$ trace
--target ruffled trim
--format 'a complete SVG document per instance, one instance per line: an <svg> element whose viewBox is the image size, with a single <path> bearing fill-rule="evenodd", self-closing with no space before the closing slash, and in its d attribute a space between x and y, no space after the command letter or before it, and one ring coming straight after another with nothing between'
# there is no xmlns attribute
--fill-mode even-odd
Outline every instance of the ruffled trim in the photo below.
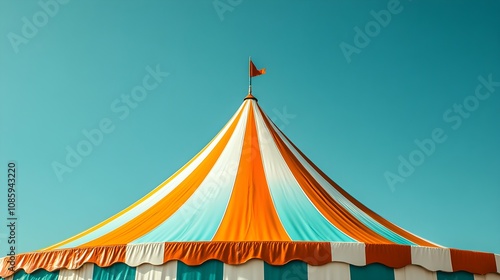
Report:
<svg viewBox="0 0 500 280"><path fill-rule="evenodd" d="M474 274L500 273L500 255L480 252L443 248L438 248L389 244L376 244L324 242L295 242L279 241L259 242L175 242L117 245L109 246L65 249L27 253L15 256L15 264L10 263L11 259L9 256L0 259L0 277L5 278L20 270L30 273L38 269L43 269L50 272L61 269L77 269L87 263L92 263L101 267L107 267L117 263L124 263L133 268L145 263L160 265L173 260L177 260L189 265L199 265L208 260L214 259L232 265L242 264L252 259L259 259L273 265L283 265L294 260L300 260L310 265L317 266L333 262L342 262L353 265L362 266L374 263L379 263L391 268L400 268L410 265L418 265L430 271L443 271L447 272L464 271Z"/></svg>

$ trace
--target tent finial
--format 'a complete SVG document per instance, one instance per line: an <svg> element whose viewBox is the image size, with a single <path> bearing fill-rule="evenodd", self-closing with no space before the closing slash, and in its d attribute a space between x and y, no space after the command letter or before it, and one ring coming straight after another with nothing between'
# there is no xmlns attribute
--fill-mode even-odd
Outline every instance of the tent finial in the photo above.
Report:
<svg viewBox="0 0 500 280"><path fill-rule="evenodd" d="M253 96L250 90L249 92L245 98L243 99L245 100L250 99L254 99L252 100L258 101L258 99Z"/></svg>

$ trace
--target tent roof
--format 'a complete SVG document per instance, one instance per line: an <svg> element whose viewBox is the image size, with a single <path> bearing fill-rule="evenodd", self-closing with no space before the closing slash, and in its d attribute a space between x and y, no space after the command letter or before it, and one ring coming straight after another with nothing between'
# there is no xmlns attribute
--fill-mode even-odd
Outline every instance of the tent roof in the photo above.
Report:
<svg viewBox="0 0 500 280"><path fill-rule="evenodd" d="M157 261L161 263L174 259L179 259L188 264L199 264L209 259L218 259L228 263L241 263L253 258L258 258L274 264L282 264L295 259L317 265L333 261L333 248L341 248L337 257L344 253L351 263L361 265L373 262L383 263L392 267L400 267L413 262L413 254L448 256L441 268L445 270L455 258L455 268L459 267L457 254L474 254L474 258L481 259L482 266L467 264L470 272L496 271L496 255L447 249L413 234L389 222L356 200L329 178L304 155L273 123L259 106L256 98L249 94L232 118L212 140L189 162L155 189L132 205L105 221L75 236L35 253L21 255L21 261L16 265L17 269L33 270L40 267L50 270L81 265L86 262L107 265L116 262L136 263L151 262L152 254L160 254ZM3 266L0 272L2 276L10 274Z"/></svg>
<svg viewBox="0 0 500 280"><path fill-rule="evenodd" d="M287 139L262 111L254 97L247 96L238 111L210 143L181 169L144 197L123 211L92 228L44 250L65 248L161 242L210 241L302 241L357 242L383 244L421 245L435 247L436 245L404 230L385 220L354 199L324 174Z"/></svg>

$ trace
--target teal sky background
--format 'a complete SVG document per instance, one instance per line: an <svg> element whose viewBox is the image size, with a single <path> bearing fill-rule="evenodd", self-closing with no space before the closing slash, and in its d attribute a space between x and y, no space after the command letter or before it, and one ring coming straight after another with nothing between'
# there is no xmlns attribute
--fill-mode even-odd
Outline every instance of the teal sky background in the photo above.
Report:
<svg viewBox="0 0 500 280"><path fill-rule="evenodd" d="M360 201L395 224L422 237L447 247L500 253L500 84L490 86L492 93L484 85L480 90L483 101L473 97L482 77L500 83L500 1L494 1L334 1L275 1L219 0L219 13L211 0L197 1L69 1L65 4L45 0L40 3L58 3L47 16L38 1L0 1L0 225L7 222L7 163L12 160L17 164L17 252L37 250L72 236L115 214L143 196L176 171L210 141L238 108L247 92L249 54L259 68L267 67L267 74L253 79L254 93L263 109L295 144L329 176ZM95 130L106 117L114 128L79 164L59 180L53 168L53 162L64 164L68 146L74 149L85 139L82 130ZM398 175L399 155L406 159L418 148L414 141L430 138L435 128L441 129L446 137L405 180L390 187L384 175L387 171ZM124 106L121 95L130 95L133 88L142 84L148 66L170 73L124 116L115 106ZM373 14L389 8L398 10L380 29L369 29L372 35L364 45L355 42L356 28L377 28ZM6 226L0 226L0 254L7 255ZM346 58L340 46L343 42L359 49ZM41 26L23 35L24 17L33 25L35 21ZM468 109L461 116L452 106L465 103Z"/></svg>

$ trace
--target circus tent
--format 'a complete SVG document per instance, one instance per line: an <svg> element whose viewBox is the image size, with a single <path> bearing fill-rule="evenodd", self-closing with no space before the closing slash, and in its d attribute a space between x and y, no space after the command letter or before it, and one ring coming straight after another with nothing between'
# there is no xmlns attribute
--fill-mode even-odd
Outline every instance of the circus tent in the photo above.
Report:
<svg viewBox="0 0 500 280"><path fill-rule="evenodd" d="M144 197L119 213L91 228L66 240L39 251L17 255L14 263L8 256L1 259L0 276L6 279L272 279L482 279L488 280L500 279L500 255L446 248L411 233L393 224L366 207L347 193L316 166L287 138L262 110L256 98L250 93L226 125L200 152L179 170Z"/></svg>

